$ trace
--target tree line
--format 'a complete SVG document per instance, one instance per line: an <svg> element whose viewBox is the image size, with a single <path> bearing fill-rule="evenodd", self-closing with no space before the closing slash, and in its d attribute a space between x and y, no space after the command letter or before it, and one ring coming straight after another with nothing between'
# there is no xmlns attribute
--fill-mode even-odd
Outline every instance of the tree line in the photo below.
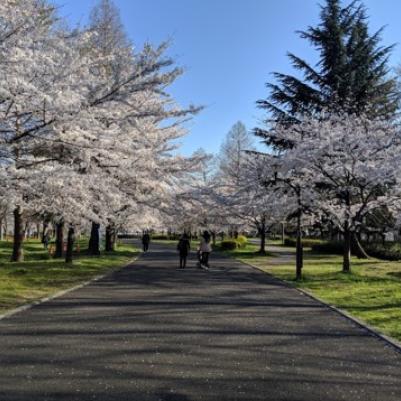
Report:
<svg viewBox="0 0 401 401"><path fill-rule="evenodd" d="M245 229L251 227L257 231L261 239L260 252L265 253L265 235L280 223L289 222L297 229L296 278L301 279L303 263L302 236L307 229L317 229L327 233L335 231L341 235L343 244L343 272L351 271L350 248L357 248L359 255L366 255L361 242L362 235L399 227L401 205L400 182L401 133L398 119L400 95L397 77L390 72L389 59L394 46L384 46L381 42L382 29L372 34L369 29L367 11L359 0L345 5L339 0L326 0L321 7L319 23L299 32L300 37L308 41L318 54L318 62L314 65L294 54L288 53L289 61L297 73L293 75L274 72L275 81L266 83L268 98L257 101L257 105L266 113L264 123L252 131L254 138L266 145L266 152L252 145L252 136L241 123L237 123L228 134L216 161L216 169L206 177L196 197L197 209L205 211L205 221L214 229L224 226ZM188 222L193 214L188 206Z"/></svg>
<svg viewBox="0 0 401 401"><path fill-rule="evenodd" d="M76 230L90 226L90 254L99 253L99 226L105 226L106 250L112 250L116 232L122 225L132 222L138 226L148 224L157 209L162 209L172 196L172 187L186 174L196 169L200 161L197 156L185 158L176 153L176 140L187 133L181 124L201 109L192 105L182 108L168 93L168 88L183 72L166 53L167 43L155 46L146 43L142 49L136 51L124 31L117 9L110 0L100 0L92 11L88 25L82 28L69 28L52 4L44 0L3 0L0 5L0 202L2 217L13 214L14 230L12 261L21 261L22 247L27 221L54 224L56 233L56 257L62 256L64 239L67 234L66 261L71 263Z"/></svg>

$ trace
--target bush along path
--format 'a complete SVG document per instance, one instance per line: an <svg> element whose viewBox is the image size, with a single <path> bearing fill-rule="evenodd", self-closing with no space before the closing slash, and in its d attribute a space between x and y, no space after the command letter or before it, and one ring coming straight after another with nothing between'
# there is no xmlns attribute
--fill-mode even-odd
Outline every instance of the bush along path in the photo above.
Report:
<svg viewBox="0 0 401 401"><path fill-rule="evenodd" d="M213 255L209 272L196 267L195 254L189 261L187 270L177 269L178 260L175 248L154 244L150 251L142 256L135 264L89 285L0 322L0 400L5 401L26 401L36 399L77 401L95 399L99 401L154 401L158 400L209 401L323 401L353 401L359 399L366 401L399 401L401 397L401 355L365 330L326 307L270 276L230 258Z"/></svg>
<svg viewBox="0 0 401 401"><path fill-rule="evenodd" d="M369 259L352 258L352 262L355 267L350 273L342 273L342 259L340 255L321 254L306 250L304 257L303 279L299 281L294 281L295 261L295 248L269 245L268 250L272 256L266 258L255 255L245 257L239 254L234 256L301 289L305 290L309 293L327 303L346 312L380 332L401 342L401 262L386 261L373 258Z"/></svg>

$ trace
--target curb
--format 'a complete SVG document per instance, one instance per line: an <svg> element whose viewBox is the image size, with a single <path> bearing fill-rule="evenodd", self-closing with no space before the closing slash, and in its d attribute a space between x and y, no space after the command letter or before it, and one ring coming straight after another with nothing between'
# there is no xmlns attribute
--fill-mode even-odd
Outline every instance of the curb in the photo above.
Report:
<svg viewBox="0 0 401 401"><path fill-rule="evenodd" d="M334 306L328 303L317 297L308 291L301 289L297 287L291 283L279 278L257 266L251 264L247 262L244 262L238 259L235 259L238 261L269 276L285 285L286 287L291 288L321 304L326 307L355 324L360 328L368 332L371 336L375 337L393 349L397 353L401 354L401 342L398 341L382 333L378 329L374 328L345 311Z"/></svg>
<svg viewBox="0 0 401 401"><path fill-rule="evenodd" d="M51 295L37 300L10 310L10 311L0 314L0 321L8 318L14 315L25 311L31 309L36 306L55 299L74 291L82 288L86 286L102 279L114 273L122 270L126 268L132 264L140 258L141 254L140 252L139 255L133 259L127 264L121 267L116 268L111 271L105 273L94 277L93 278L75 286L64 290L59 291Z"/></svg>

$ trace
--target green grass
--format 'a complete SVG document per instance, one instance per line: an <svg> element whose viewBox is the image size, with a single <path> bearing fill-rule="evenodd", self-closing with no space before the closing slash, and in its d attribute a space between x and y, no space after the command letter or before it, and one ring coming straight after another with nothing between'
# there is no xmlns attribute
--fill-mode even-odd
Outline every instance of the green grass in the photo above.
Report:
<svg viewBox="0 0 401 401"><path fill-rule="evenodd" d="M245 261L250 260L257 260L255 259L266 260L267 255L268 256L272 254L266 252L266 255L262 255L258 252L261 247L257 244L249 243L244 247L238 248L234 250L229 250L231 251L226 250L222 251L220 247L220 242L217 242L216 247L213 247L214 251L221 252L229 256L240 259Z"/></svg>
<svg viewBox="0 0 401 401"><path fill-rule="evenodd" d="M53 294L58 291L69 288L113 269L124 266L138 254L137 250L131 245L119 245L114 253L102 253L101 257L88 257L81 251L81 255L75 255L75 259L72 265L66 265L62 259L51 259L48 253L38 241L27 241L24 245L24 262L14 263L9 262L12 246L10 242L0 242L0 313L16 307ZM85 240L80 240L81 250L85 249L87 244Z"/></svg>
<svg viewBox="0 0 401 401"><path fill-rule="evenodd" d="M271 245L280 246L284 246L281 238L279 239L269 239L271 238L267 239L267 242Z"/></svg>
<svg viewBox="0 0 401 401"><path fill-rule="evenodd" d="M248 262L275 276L287 281L298 287L306 290L328 303L346 311L386 334L401 340L401 262L391 262L374 259L364 260L352 259L352 271L349 275L342 273L342 256L318 255L305 251L303 277L302 281L294 281L295 269L295 262L287 260L277 263L279 258L263 258L256 256L252 259L239 257L243 261Z"/></svg>

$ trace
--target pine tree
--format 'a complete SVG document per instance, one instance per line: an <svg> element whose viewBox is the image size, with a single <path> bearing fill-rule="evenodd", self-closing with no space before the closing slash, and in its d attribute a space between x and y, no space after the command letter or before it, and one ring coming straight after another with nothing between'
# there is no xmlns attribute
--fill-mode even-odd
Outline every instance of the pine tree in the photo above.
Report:
<svg viewBox="0 0 401 401"><path fill-rule="evenodd" d="M240 170L244 167L247 158L246 151L254 150L253 139L242 122L240 121L233 125L222 144L219 155L219 168L222 175L225 179L225 181L229 181L234 185L238 185L242 176L242 171Z"/></svg>
<svg viewBox="0 0 401 401"><path fill-rule="evenodd" d="M326 4L321 9L319 25L300 32L300 37L308 40L319 53L319 60L316 66L312 66L306 61L290 52L288 56L294 68L303 74L303 79L277 72L273 74L278 83L266 83L271 95L267 99L258 101L258 106L271 114L274 120L296 122L300 115L317 113L323 110L339 110L355 113L363 112L374 116L383 115L388 116L394 114L397 108L396 81L388 76L389 71L387 62L393 46L384 47L380 45L382 29L370 36L368 29L368 20L365 7L356 0L344 8L339 0L326 0ZM286 145L282 143L274 143L266 130L257 127L254 132L265 139L268 144L279 146Z"/></svg>

